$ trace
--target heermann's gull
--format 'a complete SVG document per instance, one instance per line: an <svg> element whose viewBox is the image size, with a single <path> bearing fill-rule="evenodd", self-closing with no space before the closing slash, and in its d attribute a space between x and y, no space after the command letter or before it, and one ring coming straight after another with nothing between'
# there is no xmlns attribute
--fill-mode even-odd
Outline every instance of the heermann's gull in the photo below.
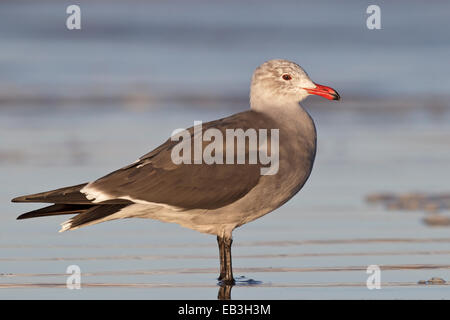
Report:
<svg viewBox="0 0 450 320"><path fill-rule="evenodd" d="M228 284L234 283L231 260L232 231L239 226L256 219L280 207L300 190L311 173L316 151L316 132L314 122L306 111L298 103L312 93L332 100L339 100L339 96L335 90L312 82L306 73L298 64L285 60L272 60L264 63L255 70L251 81L250 102L251 110L203 124L203 129L218 129L214 132L226 134L227 129L250 129L271 131L278 129L279 141L278 151L270 139L266 151L278 152L277 172L261 175L264 165L260 163L229 163L197 164L191 153L188 163L175 164L171 154L178 142L170 139L132 164L111 173L93 182L15 198L12 202L34 202L53 203L53 205L23 214L17 219L66 214L78 214L62 224L62 231L71 230L105 221L124 218L149 218L167 222L173 222L201 232L217 235L220 257L220 280ZM189 132L191 140L195 140L195 127L190 127ZM244 154L249 157L250 147L246 145ZM204 151L208 144L203 140L201 145ZM224 154L228 150L225 142L223 146Z"/></svg>

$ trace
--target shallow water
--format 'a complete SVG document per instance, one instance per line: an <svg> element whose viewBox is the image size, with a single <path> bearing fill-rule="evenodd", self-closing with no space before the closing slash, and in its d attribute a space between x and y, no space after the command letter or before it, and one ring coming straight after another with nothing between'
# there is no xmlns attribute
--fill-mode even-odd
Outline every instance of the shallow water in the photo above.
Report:
<svg viewBox="0 0 450 320"><path fill-rule="evenodd" d="M450 130L445 121L425 121L412 125L374 121L373 117L344 118L335 117L334 113L311 110L318 129L318 154L312 176L302 191L283 207L260 219L236 230L233 250L235 275L263 282L253 286L235 286L231 298L297 299L305 298L449 298L447 285L419 286L418 281L438 277L449 280L450 234L448 228L429 228L421 220L425 214L421 212L387 211L383 207L370 206L363 201L366 194L382 190L441 190L449 179L450 149L448 145ZM125 109L48 112L25 118L21 113L2 115L1 135L8 144L2 144L2 153L16 151L21 153L17 160L3 159L0 173L6 183L1 194L1 214L0 297L5 298L178 298L213 299L218 295L216 281L218 260L215 238L172 225L148 220L122 220L92 226L61 234L56 232L66 217L57 217L17 221L13 219L20 213L40 205L7 203L13 196L89 181L131 161L162 142L174 128L190 124L188 119L206 120L221 116L226 112L182 111L172 112L159 108L151 111L132 112ZM65 290L66 268L72 263L81 267L83 291ZM366 269L371 263L381 266L382 289L374 291L365 288Z"/></svg>
<svg viewBox="0 0 450 320"><path fill-rule="evenodd" d="M0 169L0 298L127 299L215 299L217 295L218 252L215 238L173 225L147 220L114 221L59 234L59 225L67 216L15 221L19 214L41 206L37 204L13 204L8 201L15 196L87 182L131 162L166 140L174 129L193 125L194 120L209 121L247 108L248 82L252 71L260 62L277 56L299 61L317 82L336 87L344 99L339 103L311 98L304 103L315 120L318 132L318 151L313 173L302 191L280 209L235 231L233 250L235 275L262 282L256 285L238 285L231 290L233 299L450 299L448 285L420 285L416 282L438 276L450 282L450 228L426 226L422 221L426 212L390 210L365 203L366 195L381 192L448 192L450 177L450 131L449 66L450 40L442 31L448 29L448 3L436 2L432 6L419 1L381 2L384 28L377 33L365 29L365 3L360 1L284 2L281 12L269 1L190 2L133 2L109 4L106 10L102 1L80 1L85 19L81 33L73 33L64 29L66 2L27 2L5 1L0 3ZM67 266L78 265L82 272L82 290L66 290ZM381 290L367 290L367 266L374 264L381 266Z"/></svg>
<svg viewBox="0 0 450 320"><path fill-rule="evenodd" d="M421 94L448 95L450 66L447 62L450 51L450 34L444 31L450 27L448 16L450 5L447 1L434 1L432 6L426 1L378 1L382 14L382 30L368 31L366 24L368 1L272 1L190 1L188 5L183 1L133 1L108 3L83 0L79 2L82 12L82 31L68 31L64 24L66 18L65 9L69 3L64 1L1 1L0 6L0 38L3 42L0 57L0 89L4 99L22 102L32 97L48 100L84 96L95 96L99 100L118 95L130 96L130 90L139 97L164 93L170 95L185 93L234 94L246 94L251 73L263 61L275 58L291 59L300 63L318 83L331 84L344 93L385 94Z"/></svg>

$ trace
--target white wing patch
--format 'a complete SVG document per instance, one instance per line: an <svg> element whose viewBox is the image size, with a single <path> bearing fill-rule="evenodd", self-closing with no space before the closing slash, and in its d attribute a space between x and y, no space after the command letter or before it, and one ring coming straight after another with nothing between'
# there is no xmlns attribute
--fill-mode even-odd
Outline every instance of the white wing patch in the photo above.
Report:
<svg viewBox="0 0 450 320"><path fill-rule="evenodd" d="M94 203L98 203L109 200L114 199L114 197L93 187L88 184L79 191L87 196L86 197L86 198Z"/></svg>
<svg viewBox="0 0 450 320"><path fill-rule="evenodd" d="M130 196L124 196L116 197L108 194L93 187L89 184L80 190L80 192L86 195L86 198L94 203L100 203L108 200L119 199L127 200L137 204L153 205L157 206L161 206L168 209L175 211L181 211L185 209L180 207L170 205L163 203L150 202L145 200L135 199Z"/></svg>

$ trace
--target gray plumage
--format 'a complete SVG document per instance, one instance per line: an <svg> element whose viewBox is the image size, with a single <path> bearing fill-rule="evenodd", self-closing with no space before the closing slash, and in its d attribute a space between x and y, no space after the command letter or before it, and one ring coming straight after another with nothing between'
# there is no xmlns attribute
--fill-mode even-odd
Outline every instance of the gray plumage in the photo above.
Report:
<svg viewBox="0 0 450 320"><path fill-rule="evenodd" d="M333 100L339 99L339 95L330 88L314 84L301 67L286 60L271 60L258 67L253 75L250 96L251 110L203 124L203 131L212 128L219 130L225 136L226 129L256 129L279 129L279 171L273 175L261 175L261 164L175 164L171 158L171 153L177 142L170 139L135 162L90 183L14 198L13 202L45 202L55 204L21 215L18 219L63 214L79 214L63 224L62 231L69 230L105 221L126 218L147 218L176 223L198 231L218 235L221 252L221 266L228 264L224 259L229 253L229 268L224 267L220 277L231 279L231 253L227 251L231 246L231 235L233 230L278 208L291 198L301 189L311 173L316 153L316 132L314 123L309 114L297 103L311 94L318 94ZM189 131L193 142L195 130L191 127ZM209 144L203 141L203 149ZM245 151L248 158L248 144ZM225 155L226 147L224 143L223 150Z"/></svg>

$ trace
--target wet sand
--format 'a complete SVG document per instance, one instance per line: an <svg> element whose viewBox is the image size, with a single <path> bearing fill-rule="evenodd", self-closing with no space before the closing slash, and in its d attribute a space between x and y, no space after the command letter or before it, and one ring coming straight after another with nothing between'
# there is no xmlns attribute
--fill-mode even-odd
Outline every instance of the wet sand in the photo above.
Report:
<svg viewBox="0 0 450 320"><path fill-rule="evenodd" d="M103 1L82 1L83 31L74 34L63 28L65 6L58 1L23 2L7 1L0 2L0 33L2 48L0 55L0 171L0 299L216 299L218 264L216 238L157 221L128 220L116 221L59 234L59 225L66 216L20 221L14 220L20 213L40 207L36 204L10 204L14 196L90 181L135 160L167 139L174 129L193 125L194 120L210 121L248 108L248 84L254 68L265 60L277 57L298 61L317 82L336 87L343 101L332 105L320 99L309 99L304 103L315 120L318 133L318 152L312 175L301 192L280 209L235 231L233 262L240 283L230 292L233 299L449 299L450 262L447 200L435 196L450 193L450 163L449 32L448 5L444 3L434 6L419 2L397 1L383 4L383 30L367 31L364 19L366 5L358 1L284 2L285 10L279 11L273 1L258 1L258 15L253 1L216 2L197 0L185 5L179 1L110 3L106 11ZM369 290L366 286L368 265L379 265L381 272L381 290ZM67 269L71 264L81 267L81 290L67 290ZM380 200L389 192L389 202L370 204L365 199Z"/></svg>
<svg viewBox="0 0 450 320"><path fill-rule="evenodd" d="M312 176L302 191L279 210L236 230L233 250L235 274L255 282L244 281L232 289L231 298L291 299L430 298L448 298L448 283L418 284L436 277L449 281L449 227L431 228L422 222L425 213L418 211L386 210L383 206L366 204L365 197L379 190L393 190L400 194L420 189L433 194L445 193L443 181L448 181L450 154L447 147L450 130L443 119L428 119L411 126L411 122L391 121L350 113L343 117L336 113L316 109L310 110L316 122L318 131L318 154ZM153 299L174 298L215 299L219 288L217 284L218 260L215 238L173 225L147 220L125 220L105 223L58 235L59 224L67 217L15 221L16 215L40 205L12 204L8 202L15 195L88 181L130 161L162 142L174 128L190 124L192 119L204 121L226 115L227 110L187 110L160 108L154 110L134 111L119 108L108 110L68 109L56 113L51 111L24 117L25 108L2 113L0 133L8 143L2 145L2 152L22 151L22 161L3 159L1 175L9 181L1 194L0 298L114 298ZM82 291L65 289L66 270L69 265L78 265L82 272ZM366 267L373 264L380 265L382 290L368 290ZM430 165L425 175L421 170L425 163Z"/></svg>

